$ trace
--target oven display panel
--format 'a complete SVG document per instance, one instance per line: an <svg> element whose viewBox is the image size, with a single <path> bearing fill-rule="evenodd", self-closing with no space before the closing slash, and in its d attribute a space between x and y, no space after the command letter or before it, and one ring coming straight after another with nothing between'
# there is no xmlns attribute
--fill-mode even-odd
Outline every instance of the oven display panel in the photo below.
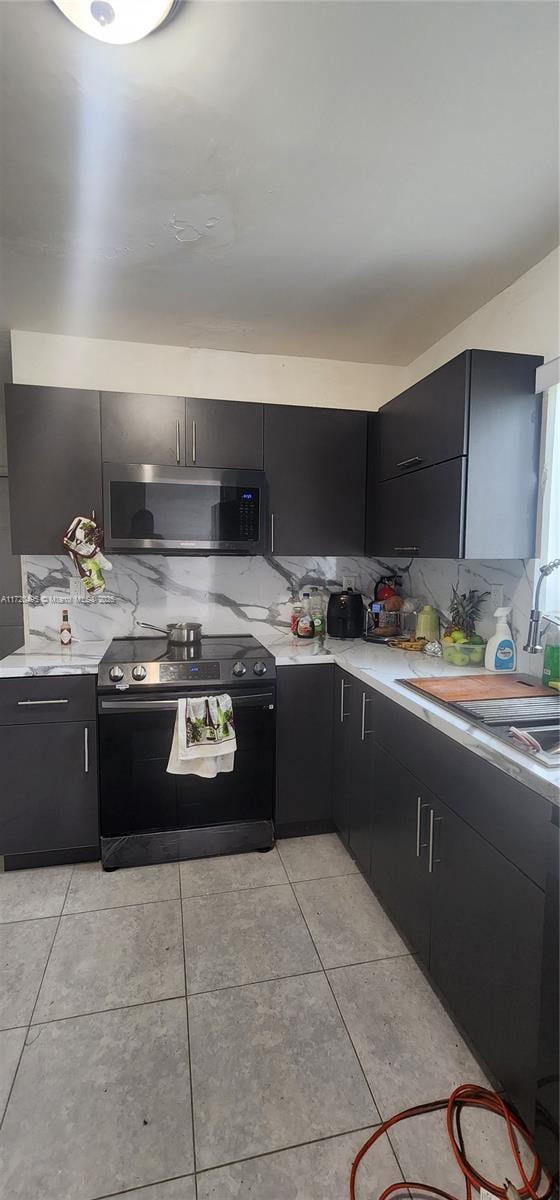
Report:
<svg viewBox="0 0 560 1200"><path fill-rule="evenodd" d="M195 681L220 680L220 662L196 662L188 663L182 662L180 663L165 663L160 665L160 682L169 682L189 680Z"/></svg>

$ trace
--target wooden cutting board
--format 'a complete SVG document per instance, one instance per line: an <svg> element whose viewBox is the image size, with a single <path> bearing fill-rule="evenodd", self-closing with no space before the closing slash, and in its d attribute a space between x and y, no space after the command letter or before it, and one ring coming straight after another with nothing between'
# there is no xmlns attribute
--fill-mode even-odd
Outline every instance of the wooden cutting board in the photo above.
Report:
<svg viewBox="0 0 560 1200"><path fill-rule="evenodd" d="M405 682L426 694L443 701L451 702L522 698L531 696L542 697L552 695L551 689L543 686L536 680L525 677L504 678L503 676L467 675L456 679L442 678L410 679Z"/></svg>

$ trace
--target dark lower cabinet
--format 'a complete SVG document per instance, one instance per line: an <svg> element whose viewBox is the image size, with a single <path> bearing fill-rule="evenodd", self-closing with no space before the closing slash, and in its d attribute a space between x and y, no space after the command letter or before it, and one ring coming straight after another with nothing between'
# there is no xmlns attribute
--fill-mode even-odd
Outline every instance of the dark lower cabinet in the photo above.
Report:
<svg viewBox="0 0 560 1200"><path fill-rule="evenodd" d="M358 555L363 554L365 515L366 443L367 430L365 413L337 410L266 404L264 411L264 468L268 479L271 528L270 552L279 555Z"/></svg>
<svg viewBox="0 0 560 1200"><path fill-rule="evenodd" d="M541 974L545 902L543 869L545 824L542 809L552 809L542 798L440 734L346 672L335 671L333 816L335 825L379 897L427 969L460 1026L530 1127L534 1127L539 1022L542 990ZM399 754L417 763L418 771L430 778L431 789L398 759ZM508 814L518 832L506 829Z"/></svg>
<svg viewBox="0 0 560 1200"><path fill-rule="evenodd" d="M544 899L542 891L444 804L438 801L434 811L433 892L429 969L451 1009L525 1120L531 1125L534 1114Z"/></svg>
<svg viewBox="0 0 560 1200"><path fill-rule="evenodd" d="M2 803L0 807L0 855L4 856L5 868L62 863L99 857L97 741L95 677L52 677L4 679L0 683L0 761L2 765Z"/></svg>
<svg viewBox="0 0 560 1200"><path fill-rule="evenodd" d="M433 801L431 794L404 767L377 745L375 749L375 788L372 809L373 816L371 874L372 886L381 898L412 947L427 965L429 958L430 940L431 879L429 871L429 816Z"/></svg>
<svg viewBox="0 0 560 1200"><path fill-rule="evenodd" d="M259 404L213 399L189 398L186 403L187 429L186 437L187 465L221 469L263 469L263 406Z"/></svg>
<svg viewBox="0 0 560 1200"><path fill-rule="evenodd" d="M277 667L276 757L276 796L275 821L277 833L282 837L330 830L334 828L332 816L333 757L332 718L334 675L333 665L328 663Z"/></svg>
<svg viewBox="0 0 560 1200"><path fill-rule="evenodd" d="M99 393L73 389L50 388L16 385L6 385L6 414L11 537L13 554L64 554L63 536L74 517L96 515L100 520L102 513L101 458Z"/></svg>

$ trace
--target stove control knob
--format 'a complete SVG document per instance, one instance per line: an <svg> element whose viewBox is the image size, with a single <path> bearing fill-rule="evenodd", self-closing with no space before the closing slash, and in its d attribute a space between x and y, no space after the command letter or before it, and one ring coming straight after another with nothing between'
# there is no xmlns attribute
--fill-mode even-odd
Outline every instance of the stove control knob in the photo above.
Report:
<svg viewBox="0 0 560 1200"><path fill-rule="evenodd" d="M132 676L135 681L142 681L146 676L146 669L144 665L140 664L133 667L132 672Z"/></svg>
<svg viewBox="0 0 560 1200"><path fill-rule="evenodd" d="M245 675L246 671L246 667L244 663L238 660L234 665L232 669L233 675L237 677L241 677Z"/></svg>
<svg viewBox="0 0 560 1200"><path fill-rule="evenodd" d="M253 670L255 675L261 676L265 674L267 670L266 664L262 660L258 660L254 665Z"/></svg>
<svg viewBox="0 0 560 1200"><path fill-rule="evenodd" d="M122 681L124 674L123 669L119 666L114 666L110 668L109 677L112 682L118 682Z"/></svg>

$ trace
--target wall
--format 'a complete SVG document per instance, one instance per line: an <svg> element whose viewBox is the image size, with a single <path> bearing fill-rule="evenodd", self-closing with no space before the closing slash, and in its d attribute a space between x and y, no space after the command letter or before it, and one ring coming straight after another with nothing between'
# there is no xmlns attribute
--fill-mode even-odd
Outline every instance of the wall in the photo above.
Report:
<svg viewBox="0 0 560 1200"><path fill-rule="evenodd" d="M184 395L245 401L341 408L376 409L398 391L404 378L404 367L320 359L264 355L45 334L11 330L13 382L100 390L133 391L155 394Z"/></svg>
<svg viewBox="0 0 560 1200"><path fill-rule="evenodd" d="M290 602L304 587L317 584L327 592L348 578L370 599L378 576L387 572L388 565L374 559L348 558L175 557L115 555L106 578L107 588L97 601L79 602L76 597L83 594L67 556L23 559L27 593L33 601L27 611L30 636L37 645L57 641L62 607L69 604L74 637L87 641L142 633L135 623L143 620L160 626L177 619L200 620L206 633L249 632L270 642L289 629ZM520 648L524 642L531 603L530 564L516 561L479 563L444 560L395 561L394 566L411 569L403 571L403 592L434 604L442 614L447 614L452 583L462 591L474 587L483 592L495 585L503 588L504 603L513 606L513 627ZM496 605L490 598L484 603L480 631L487 636L494 632L493 612ZM520 659L520 669L540 673L542 659Z"/></svg>
<svg viewBox="0 0 560 1200"><path fill-rule="evenodd" d="M405 386L409 386L466 349L475 348L543 355L546 362L560 355L560 249L557 249L419 356L405 369L406 381Z"/></svg>

